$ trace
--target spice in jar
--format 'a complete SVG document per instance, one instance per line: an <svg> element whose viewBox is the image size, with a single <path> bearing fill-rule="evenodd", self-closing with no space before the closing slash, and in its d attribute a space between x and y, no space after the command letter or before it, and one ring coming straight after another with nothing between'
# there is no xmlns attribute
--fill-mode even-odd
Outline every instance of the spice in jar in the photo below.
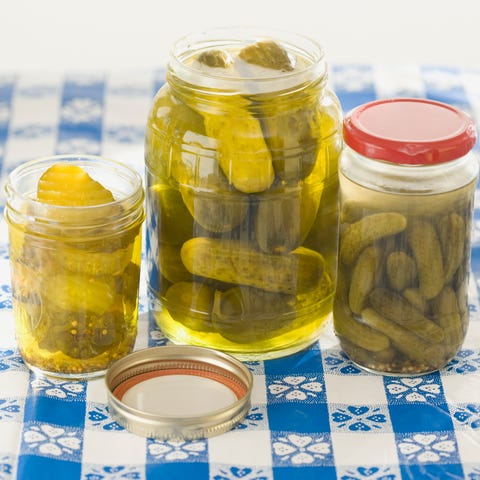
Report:
<svg viewBox="0 0 480 480"><path fill-rule="evenodd" d="M334 307L334 326L344 352L357 364L369 370L386 374L420 374L434 371L446 365L458 351L465 337L468 323L467 291L470 253L470 234L474 192L478 176L478 164L471 151L476 139L474 123L466 114L451 106L429 100L402 98L372 102L356 108L344 119L344 136L346 147L341 157L339 171L341 203L338 278Z"/></svg>

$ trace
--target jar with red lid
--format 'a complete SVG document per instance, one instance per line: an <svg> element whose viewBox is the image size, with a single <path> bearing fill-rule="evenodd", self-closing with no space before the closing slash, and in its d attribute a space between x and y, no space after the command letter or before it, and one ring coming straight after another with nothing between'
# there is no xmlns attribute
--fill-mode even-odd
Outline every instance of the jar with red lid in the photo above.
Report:
<svg viewBox="0 0 480 480"><path fill-rule="evenodd" d="M334 304L334 327L343 349L353 362L367 370L384 374L407 375L423 374L442 368L453 358L464 341L468 324L467 298L470 254L470 235L474 193L478 177L478 162L472 150L476 140L476 130L472 119L463 112L450 105L424 99L399 98L371 102L356 108L347 115L344 121L345 151L341 154L339 169L340 193L340 230L337 286Z"/></svg>

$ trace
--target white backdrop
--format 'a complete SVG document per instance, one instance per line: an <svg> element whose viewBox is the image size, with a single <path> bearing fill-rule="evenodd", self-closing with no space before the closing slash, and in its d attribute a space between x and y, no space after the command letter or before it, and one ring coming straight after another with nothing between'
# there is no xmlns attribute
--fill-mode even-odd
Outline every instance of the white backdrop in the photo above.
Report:
<svg viewBox="0 0 480 480"><path fill-rule="evenodd" d="M307 34L324 45L329 62L402 63L413 63L467 66L480 66L480 1L474 0L245 0L0 0L0 70L51 69L136 69L164 66L170 46L179 37L187 33L217 26L249 25L277 27Z"/></svg>

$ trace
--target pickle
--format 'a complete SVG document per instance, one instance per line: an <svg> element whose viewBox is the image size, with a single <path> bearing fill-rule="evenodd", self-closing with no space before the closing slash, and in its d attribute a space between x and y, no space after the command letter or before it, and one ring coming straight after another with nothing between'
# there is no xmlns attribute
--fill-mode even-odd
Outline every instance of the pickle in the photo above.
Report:
<svg viewBox="0 0 480 480"><path fill-rule="evenodd" d="M170 105L172 112L172 119L169 125L169 134L179 139L179 144L172 142L171 150L167 152L170 168L168 174L172 176L178 184L180 195L172 192L173 187L158 185L153 186L158 196L159 216L158 222L160 238L167 243L180 244L192 235L192 218L205 229L217 233L231 230L240 224L247 212L247 199L229 185L228 181L216 159L210 152L212 145L208 145L203 118L198 113L184 105ZM187 142L187 135L191 146L187 149L182 149L180 140ZM162 225L163 219L168 221L164 229ZM200 157L202 160L201 169L199 163ZM165 159L161 163L168 163ZM182 113L186 118L182 119Z"/></svg>
<svg viewBox="0 0 480 480"><path fill-rule="evenodd" d="M43 203L61 206L88 206L99 205L109 203L114 201L112 193L90 177L87 172L78 166L66 163L57 163L52 166L43 173L39 180L37 190L37 200Z"/></svg>
<svg viewBox="0 0 480 480"><path fill-rule="evenodd" d="M465 254L465 241L467 228L464 219L456 213L451 213L442 218L439 223L438 230L443 253L444 265L444 283L446 284L450 282L461 263Z"/></svg>
<svg viewBox="0 0 480 480"><path fill-rule="evenodd" d="M149 191L153 209L157 216L156 221L159 242L163 244L180 245L192 236L193 226L194 219L186 206L179 191L164 184L158 184L152 186Z"/></svg>
<svg viewBox="0 0 480 480"><path fill-rule="evenodd" d="M387 365L393 361L398 354L397 353L396 349L391 346L379 351L370 351L355 344L347 340L344 336L340 338L342 348L351 360L360 365L377 370L382 371L386 369L381 366ZM372 328L371 332L376 332Z"/></svg>
<svg viewBox="0 0 480 480"><path fill-rule="evenodd" d="M192 274L214 279L224 282L250 286L274 292L293 294L304 291L313 290L319 283L323 275L324 263L323 257L315 251L300 247L285 255L274 255L261 253L246 247L238 241L232 241L198 237L185 242L181 250L181 257L185 266Z"/></svg>
<svg viewBox="0 0 480 480"><path fill-rule="evenodd" d="M242 343L261 341L278 335L279 331L292 322L295 317L295 296L265 291L250 287L244 286L240 287L234 287L224 292L217 291L215 294L212 318L213 325L220 334L231 341Z"/></svg>
<svg viewBox="0 0 480 480"><path fill-rule="evenodd" d="M394 322L415 334L427 342L433 343L437 343L442 341L444 337L443 329L439 327L436 323L430 320L421 313L404 298L400 295L392 291L381 288L377 288L370 293L369 300L373 308L381 315L385 318Z"/></svg>
<svg viewBox="0 0 480 480"><path fill-rule="evenodd" d="M261 120L261 124L265 139L272 156L272 161L276 176L287 183L292 183L303 179L311 173L315 165L320 139L320 133L318 129L314 129L316 112L313 108L299 107L294 109L276 106L275 101L272 101L266 113Z"/></svg>
<svg viewBox="0 0 480 480"><path fill-rule="evenodd" d="M416 335L399 325L385 318L370 307L362 311L361 316L362 322L374 329L385 334L396 348L411 359L434 369L443 364L444 360L444 351L440 345L433 345L426 342Z"/></svg>
<svg viewBox="0 0 480 480"><path fill-rule="evenodd" d="M350 286L348 298L349 305L352 312L359 314L365 307L368 295L374 287L377 277L377 272L380 258L380 253L374 246L365 248L359 256L351 273Z"/></svg>
<svg viewBox="0 0 480 480"><path fill-rule="evenodd" d="M181 189L182 197L188 209L197 222L205 229L211 232L218 233L229 232L240 224L246 216L248 211L248 200L246 196L231 191L223 178L223 174L219 172L220 175L211 174L201 180L196 188L192 188L184 186Z"/></svg>
<svg viewBox="0 0 480 480"><path fill-rule="evenodd" d="M363 249L375 241L386 236L393 235L403 231L406 227L407 223L406 217L400 214L393 212L379 213L369 215L354 223L350 224L343 233L340 243L340 260L346 265L352 265L355 260Z"/></svg>
<svg viewBox="0 0 480 480"><path fill-rule="evenodd" d="M214 291L210 286L197 282L179 282L172 285L167 291L165 295L165 305L172 317L176 320L192 330L203 331L211 331L213 327L211 320L211 314L213 306Z"/></svg>
<svg viewBox="0 0 480 480"><path fill-rule="evenodd" d="M115 290L112 284L99 278L87 276L79 274L59 274L50 276L45 287L45 302L50 303L60 310L71 311L88 311L100 315L107 311L113 303L115 296Z"/></svg>
<svg viewBox="0 0 480 480"><path fill-rule="evenodd" d="M407 233L407 240L414 256L417 266L419 281L419 288L424 298L429 299L433 298L440 292L443 287L444 281L444 272L441 246L435 229L430 222L420 220L414 220L409 227Z"/></svg>
<svg viewBox="0 0 480 480"><path fill-rule="evenodd" d="M429 306L428 305L428 301L424 299L420 292L418 288L406 288L402 293L405 299L407 299L410 303L412 305L421 313L426 314L428 310Z"/></svg>
<svg viewBox="0 0 480 480"><path fill-rule="evenodd" d="M267 253L287 253L297 247L303 242L314 222L319 207L322 190L306 184L300 189L285 189L259 199L255 220L255 237L261 250Z"/></svg>
<svg viewBox="0 0 480 480"><path fill-rule="evenodd" d="M120 248L110 252L106 251L100 251L93 245L87 250L66 247L60 248L56 251L57 259L64 269L72 273L79 273L87 275L115 275L121 273L129 263L131 259L133 251L133 241L124 248Z"/></svg>
<svg viewBox="0 0 480 480"><path fill-rule="evenodd" d="M192 276L184 266L181 259L180 252L181 246L170 245L166 244L160 244L158 248L159 264L160 273L164 276L163 277L173 284L179 282L184 282L192 280Z"/></svg>
<svg viewBox="0 0 480 480"><path fill-rule="evenodd" d="M440 293L432 302L433 319L444 329L445 337L445 343L453 349L454 354L462 342L465 334L463 330L463 324L457 302L457 297L454 290L450 287L444 287Z"/></svg>
<svg viewBox="0 0 480 480"><path fill-rule="evenodd" d="M417 277L417 269L415 261L406 253L402 251L394 251L388 255L386 263L386 270L389 282L389 284L394 290L401 291L414 285Z"/></svg>
<svg viewBox="0 0 480 480"><path fill-rule="evenodd" d="M334 329L336 334L341 337L346 339L353 344L371 352L380 352L390 347L390 339L385 335L356 320L353 316L353 314L343 302L335 300L333 311L334 321Z"/></svg>
<svg viewBox="0 0 480 480"><path fill-rule="evenodd" d="M248 112L249 101L237 95L229 97L229 103L224 107L227 111L219 113L202 111L206 134L217 141L217 162L230 183L239 191L245 193L257 193L265 191L272 185L274 178L274 173L271 155L265 142L259 121Z"/></svg>
<svg viewBox="0 0 480 480"><path fill-rule="evenodd" d="M256 65L267 68L284 71L292 71L294 68L294 60L285 49L275 42L270 40L266 40L264 41L259 41L245 47L239 52L238 56L247 63Z"/></svg>
<svg viewBox="0 0 480 480"><path fill-rule="evenodd" d="M111 348L122 339L122 335L123 313L106 312L100 317L92 315L85 316L60 313L60 317L51 312L52 318L62 318L63 323L57 322L50 327L49 336L51 337L49 342L45 343L46 338L40 344L41 348L46 348L53 352L58 350L71 357L77 359L87 359L97 356Z"/></svg>
<svg viewBox="0 0 480 480"><path fill-rule="evenodd" d="M223 50L217 49L212 49L207 51L200 53L197 59L200 63L213 68L226 68L232 64L233 60L229 53Z"/></svg>

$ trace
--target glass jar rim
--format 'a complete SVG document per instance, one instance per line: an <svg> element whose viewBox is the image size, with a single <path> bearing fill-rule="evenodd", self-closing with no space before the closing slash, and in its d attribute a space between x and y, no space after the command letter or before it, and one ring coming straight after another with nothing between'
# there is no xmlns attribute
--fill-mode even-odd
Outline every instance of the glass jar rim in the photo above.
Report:
<svg viewBox="0 0 480 480"><path fill-rule="evenodd" d="M29 160L19 165L10 172L4 187L6 198L6 216L10 210L20 215L26 215L31 218L35 217L36 221L44 223L51 223L51 217L55 218L55 224L79 228L104 225L108 225L122 218L137 218L134 212L143 209L144 194L141 175L132 168L124 163L108 158L97 155L81 154L60 154ZM33 195L35 191L31 188L27 191L21 191L18 186L19 182L29 174L37 174L32 178L38 180L46 169L56 163L70 162L80 166L87 166L101 163L119 176L115 178L121 177L130 182L130 187L128 192L110 202L96 205L76 206L47 204L36 199ZM74 211L78 214L74 216L69 214ZM24 211L18 206L23 205ZM36 187L36 182L30 186ZM78 215L79 211L82 215Z"/></svg>
<svg viewBox="0 0 480 480"><path fill-rule="evenodd" d="M324 49L314 38L280 29L253 27L238 27L228 28L214 28L199 32L187 34L176 41L170 50L169 71L181 80L198 87L210 88L234 92L238 90L240 84L247 82L255 87L255 93L265 93L282 90L287 90L301 84L325 78L327 71ZM190 58L201 49L232 45L239 45L243 46L264 40L274 40L285 46L291 52L302 54L310 61L305 67L286 72L272 69L272 76L243 75L238 74L234 75L222 73L220 69L202 69L192 65L188 65L184 62Z"/></svg>

